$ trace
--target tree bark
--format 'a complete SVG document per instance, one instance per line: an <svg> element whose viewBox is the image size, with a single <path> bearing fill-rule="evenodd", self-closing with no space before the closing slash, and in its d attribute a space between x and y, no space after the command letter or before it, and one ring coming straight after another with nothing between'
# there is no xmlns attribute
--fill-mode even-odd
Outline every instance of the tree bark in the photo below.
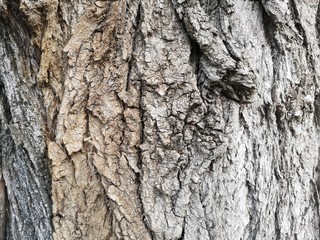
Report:
<svg viewBox="0 0 320 240"><path fill-rule="evenodd" d="M44 115L41 93L38 88L33 88L36 84L36 76L38 69L39 52L31 44L29 35L31 30L20 14L17 3L13 1L0 5L0 114L0 132L1 148L0 155L2 175L0 181L0 235L1 239L51 239L52 233L52 205L49 163L46 153Z"/></svg>
<svg viewBox="0 0 320 240"><path fill-rule="evenodd" d="M112 1L18 0L12 1L0 0L0 107L1 169L3 176L0 180L0 239L191 239L320 239L319 179L320 121L319 61L320 5L318 0L240 0L122 0Z"/></svg>

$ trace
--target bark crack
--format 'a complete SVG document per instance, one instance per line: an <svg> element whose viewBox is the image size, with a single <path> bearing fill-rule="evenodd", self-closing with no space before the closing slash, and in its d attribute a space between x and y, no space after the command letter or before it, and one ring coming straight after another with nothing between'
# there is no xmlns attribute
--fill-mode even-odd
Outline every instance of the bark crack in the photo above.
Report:
<svg viewBox="0 0 320 240"><path fill-rule="evenodd" d="M177 239L180 240L184 240L185 238L185 229L186 225L185 227L186 223L186 218L185 216L183 221L182 228L182 232L180 238Z"/></svg>
<svg viewBox="0 0 320 240"><path fill-rule="evenodd" d="M318 47L320 44L320 1L318 4L316 18L316 24L315 28L316 27L318 42Z"/></svg>

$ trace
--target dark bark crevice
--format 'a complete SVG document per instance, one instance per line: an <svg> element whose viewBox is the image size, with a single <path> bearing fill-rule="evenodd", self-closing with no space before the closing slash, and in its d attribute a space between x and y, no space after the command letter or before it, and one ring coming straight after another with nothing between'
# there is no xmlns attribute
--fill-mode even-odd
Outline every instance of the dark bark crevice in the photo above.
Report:
<svg viewBox="0 0 320 240"><path fill-rule="evenodd" d="M316 19L316 23L315 27L318 40L318 46L320 46L320 3L319 1L317 9L317 13L315 17Z"/></svg>
<svg viewBox="0 0 320 240"><path fill-rule="evenodd" d="M149 217L145 210L142 195L143 189L143 174L144 176L143 167L143 150L140 146L145 142L145 114L144 97L146 89L144 81L140 75L139 71L137 68L136 55L139 50L141 42L144 42L143 35L141 31L141 25L144 20L144 10L142 5L139 0L137 11L135 17L133 39L132 52L131 57L129 63L126 86L126 91L128 92L130 84L131 84L133 79L138 83L137 85L139 94L138 99L139 120L140 122L139 143L140 145L137 149L137 164L138 172L134 170L136 178L135 179L137 186L137 192L138 204L142 220L145 227L151 240L156 239L154 232L150 226L150 222ZM134 71L139 76L132 76ZM133 78L138 77L138 80Z"/></svg>
<svg viewBox="0 0 320 240"><path fill-rule="evenodd" d="M195 74L198 80L200 74L201 68L201 60L202 52L200 47L198 43L194 40L190 38L189 37L190 47L190 52L191 50L190 57L190 63L194 66L195 72L194 70ZM197 82L199 88L199 79Z"/></svg>
<svg viewBox="0 0 320 240"><path fill-rule="evenodd" d="M316 94L314 102L314 119L317 126L320 127L320 93L319 93L317 94Z"/></svg>
<svg viewBox="0 0 320 240"><path fill-rule="evenodd" d="M4 117L6 118L6 122L9 123L10 123L12 119L12 115L10 109L9 101L6 95L6 92L4 84L2 80L0 78L0 95L2 99L2 104L4 112Z"/></svg>
<svg viewBox="0 0 320 240"><path fill-rule="evenodd" d="M241 61L241 58L235 53L230 44L227 40L223 39L225 40L222 40L224 45L228 52L231 58L233 58L236 62Z"/></svg>
<svg viewBox="0 0 320 240"><path fill-rule="evenodd" d="M143 150L140 146L138 149L138 157L137 166L140 171L136 173L137 189L138 189L137 194L139 202L142 219L143 222L145 227L149 234L151 240L155 240L156 239L155 234L151 227L150 226L150 222L149 217L145 210L142 196L143 186L142 182L143 180ZM140 145L144 144L145 138L145 113L143 100L144 96L144 92L146 91L144 85L143 80L140 80L140 84L139 89L140 90L139 97L139 106L140 122L141 126L140 135Z"/></svg>
<svg viewBox="0 0 320 240"><path fill-rule="evenodd" d="M177 240L185 240L185 235L186 221L186 217L184 217L184 221L182 227L182 232L180 238Z"/></svg>
<svg viewBox="0 0 320 240"><path fill-rule="evenodd" d="M175 2L170 0L170 4L174 12L176 18L180 27L187 39L189 43L190 49L190 55L189 60L190 58L190 63L193 67L197 82L197 86L199 91L202 98L203 101L204 99L202 88L203 82L201 71L201 62L203 57L205 57L200 46L198 42L190 33L187 29L185 22L179 15L176 8L177 7Z"/></svg>
<svg viewBox="0 0 320 240"><path fill-rule="evenodd" d="M30 37L32 32L31 27L28 22L27 16L19 9L21 0L9 0L6 2L8 11L9 11L7 19L9 21L15 20L26 32L29 38Z"/></svg>

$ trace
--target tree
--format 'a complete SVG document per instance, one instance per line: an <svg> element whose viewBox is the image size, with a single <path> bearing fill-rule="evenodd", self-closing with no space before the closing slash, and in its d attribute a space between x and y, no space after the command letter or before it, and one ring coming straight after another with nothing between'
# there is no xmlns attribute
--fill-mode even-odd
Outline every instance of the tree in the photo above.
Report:
<svg viewBox="0 0 320 240"><path fill-rule="evenodd" d="M120 0L116 1L14 0L0 0L0 126L1 148L0 154L2 175L0 179L0 239L223 239L319 239L319 136L320 110L319 77L319 2L314 0L240 0Z"/></svg>

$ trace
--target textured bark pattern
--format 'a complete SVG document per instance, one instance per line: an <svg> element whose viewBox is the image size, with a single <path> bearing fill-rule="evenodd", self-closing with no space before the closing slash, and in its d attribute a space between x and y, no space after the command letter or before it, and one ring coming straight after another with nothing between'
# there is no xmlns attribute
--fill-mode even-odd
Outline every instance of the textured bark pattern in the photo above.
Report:
<svg viewBox="0 0 320 240"><path fill-rule="evenodd" d="M46 116L48 157L52 162L52 187L54 238L59 239L299 239L320 239L319 218L319 124L320 120L319 61L320 8L318 0L237 0L125 0L111 1L21 0L19 14L27 16L27 23L32 33L32 45L41 49L41 58L28 52L24 57L12 55L17 62L30 58L31 64L18 64L10 82L3 80L1 119L5 119L1 127L6 129L8 146L2 157L12 156L27 161L38 159L32 166L40 167L44 148L39 95L35 92L21 92L30 90L30 85L22 80L21 66L26 66L28 81L32 81L33 75L37 71L37 86L42 90ZM15 181L5 171L15 165L2 160L10 204L14 201L8 185ZM32 124L26 124L25 115L12 112L8 114L8 104L17 111L32 109L27 115ZM16 94L29 97L25 105L14 106ZM23 137L18 138L15 126L26 127ZM20 120L19 125L9 124L8 115ZM9 69L0 64L0 75L9 74L3 69ZM37 141L29 141L30 134L38 136ZM45 176L37 177L23 180L28 183ZM41 59L39 69L31 63ZM35 199L48 202L42 195ZM0 40L0 51L6 41ZM10 53L19 52L16 45ZM12 42L17 43L18 39L12 36ZM13 33L1 33L6 37ZM46 189L46 183L38 184ZM25 21L19 20L22 27Z"/></svg>
<svg viewBox="0 0 320 240"><path fill-rule="evenodd" d="M43 109L40 91L35 88L38 63L39 55L31 45L29 35L29 29L22 15L17 15L19 12L17 4L13 1L7 4L0 2L0 126L0 158L2 174L0 180L0 218L1 239L3 239L4 227L6 228L6 239L52 239L52 209L50 175L48 159L46 155L46 149L44 136L45 132L45 126L43 120Z"/></svg>

